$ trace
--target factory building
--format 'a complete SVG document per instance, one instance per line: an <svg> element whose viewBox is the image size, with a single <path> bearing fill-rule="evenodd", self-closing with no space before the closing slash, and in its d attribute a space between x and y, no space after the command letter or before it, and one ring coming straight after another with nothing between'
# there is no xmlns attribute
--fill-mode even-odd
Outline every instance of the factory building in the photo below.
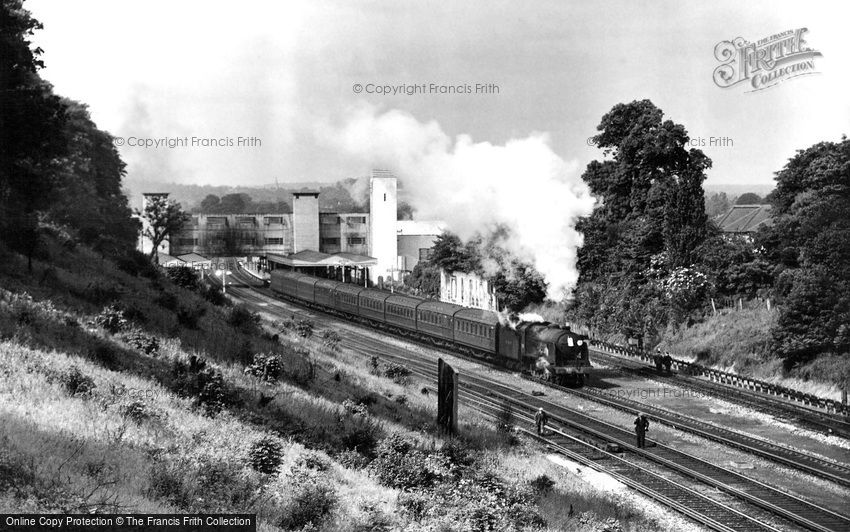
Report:
<svg viewBox="0 0 850 532"><path fill-rule="evenodd" d="M182 231L163 246L163 252L176 256L192 253L208 256L258 256L271 268L281 267L316 268L347 267L361 270L341 274L346 279L359 279L366 275L374 285L388 279L399 280L421 260L426 259L436 238L442 231L443 225L437 222L397 221L398 192L396 176L385 170L373 170L370 181L368 213L319 213L319 192L303 191L293 193L293 213L227 214L194 214Z"/></svg>

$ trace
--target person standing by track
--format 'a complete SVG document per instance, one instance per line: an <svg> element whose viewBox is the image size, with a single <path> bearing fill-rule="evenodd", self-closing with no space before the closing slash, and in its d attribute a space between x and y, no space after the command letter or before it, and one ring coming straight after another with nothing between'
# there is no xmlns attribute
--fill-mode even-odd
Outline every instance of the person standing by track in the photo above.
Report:
<svg viewBox="0 0 850 532"><path fill-rule="evenodd" d="M548 420L548 415L541 406L535 414L535 422L537 430L538 435L543 435L545 431L545 426Z"/></svg>
<svg viewBox="0 0 850 532"><path fill-rule="evenodd" d="M645 448L645 435L648 430L649 426L649 422L645 414L639 413L635 419L634 423L637 443L637 448Z"/></svg>

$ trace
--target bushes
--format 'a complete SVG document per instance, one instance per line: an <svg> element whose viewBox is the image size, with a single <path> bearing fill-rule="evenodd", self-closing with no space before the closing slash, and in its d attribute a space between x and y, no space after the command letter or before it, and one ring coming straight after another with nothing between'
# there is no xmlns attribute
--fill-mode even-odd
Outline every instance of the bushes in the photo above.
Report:
<svg viewBox="0 0 850 532"><path fill-rule="evenodd" d="M115 305L109 305L102 310L94 319L96 325L102 328L111 334L115 334L127 327L128 323L125 317L123 311Z"/></svg>
<svg viewBox="0 0 850 532"><path fill-rule="evenodd" d="M408 378L411 374L411 371L406 367L396 363L392 363L387 364L383 372L385 377L390 378L395 382L399 384L405 384L408 382Z"/></svg>
<svg viewBox="0 0 850 532"><path fill-rule="evenodd" d="M147 355L152 355L157 353L160 347L160 343L158 339L139 330L135 329L122 335L122 340L136 349Z"/></svg>
<svg viewBox="0 0 850 532"><path fill-rule="evenodd" d="M72 365L67 371L60 375L60 380L69 395L86 395L91 393L96 386L92 378L83 374L77 365Z"/></svg>
<svg viewBox="0 0 850 532"><path fill-rule="evenodd" d="M198 277L196 273L192 268L184 266L180 266L178 267L171 267L166 269L166 275L173 283L182 288L193 291L197 291L199 287Z"/></svg>
<svg viewBox="0 0 850 532"><path fill-rule="evenodd" d="M180 305L176 312L176 316L179 324L190 329L197 329L200 318L204 316L206 312L206 309L199 307L192 308Z"/></svg>
<svg viewBox="0 0 850 532"><path fill-rule="evenodd" d="M201 406L208 415L214 415L220 412L230 401L230 393L226 386L223 376L217 368L207 366L206 362L191 355L188 364L178 360L174 362L172 370L174 377L174 390L180 395L194 398L196 405Z"/></svg>
<svg viewBox="0 0 850 532"><path fill-rule="evenodd" d="M336 331L330 330L326 330L322 336L322 344L331 351L335 351L341 341L341 337Z"/></svg>
<svg viewBox="0 0 850 532"><path fill-rule="evenodd" d="M123 256L119 257L114 260L117 267L124 272L137 277L141 276L147 278L154 279L159 276L159 272L147 256L139 252L134 250Z"/></svg>
<svg viewBox="0 0 850 532"><path fill-rule="evenodd" d="M266 382L275 382L283 375L284 367L280 356L274 353L259 353L254 355L251 363L245 368L244 372L259 378Z"/></svg>
<svg viewBox="0 0 850 532"><path fill-rule="evenodd" d="M291 475L291 483L294 489L290 496L283 506L279 526L286 530L295 530L302 529L308 526L318 527L322 522L339 504L339 497L334 488L325 478L313 472L300 469L295 469Z"/></svg>
<svg viewBox="0 0 850 532"><path fill-rule="evenodd" d="M283 453L281 444L276 440L270 437L264 437L252 444L248 457L249 463L254 470L264 474L271 474L276 473L281 463Z"/></svg>
<svg viewBox="0 0 850 532"><path fill-rule="evenodd" d="M245 304L238 304L229 310L226 317L227 323L247 334L253 334L259 332L260 322L260 317L258 313L251 311Z"/></svg>

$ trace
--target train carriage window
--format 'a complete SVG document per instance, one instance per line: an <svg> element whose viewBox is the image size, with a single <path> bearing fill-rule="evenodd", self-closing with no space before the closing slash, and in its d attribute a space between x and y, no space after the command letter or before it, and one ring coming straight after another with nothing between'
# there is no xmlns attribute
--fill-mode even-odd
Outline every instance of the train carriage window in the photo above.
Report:
<svg viewBox="0 0 850 532"><path fill-rule="evenodd" d="M572 337L568 337L567 340L568 346L570 347L574 347L574 342Z"/></svg>

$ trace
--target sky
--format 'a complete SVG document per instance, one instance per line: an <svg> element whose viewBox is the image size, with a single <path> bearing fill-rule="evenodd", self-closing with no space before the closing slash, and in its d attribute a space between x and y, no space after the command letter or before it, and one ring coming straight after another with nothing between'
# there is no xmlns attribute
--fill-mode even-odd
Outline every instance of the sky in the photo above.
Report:
<svg viewBox="0 0 850 532"><path fill-rule="evenodd" d="M130 178L193 184L238 185L335 180L367 174L370 168L387 166L401 174L408 168L395 157L383 157L405 141L430 154L435 137L441 151L453 154L464 142L499 147L535 138L564 163L544 166L576 176L602 153L588 141L605 113L618 103L648 98L688 132L714 162L706 184L767 184L795 151L823 140L837 140L850 129L850 34L846 31L850 2L545 1L530 3L488 1L252 2L129 0L28 0L25 5L45 26L33 40L45 50L43 75L62 95L87 103L97 125L118 137ZM716 44L739 37L752 41L804 27L806 44L823 55L815 58L815 74L797 77L762 91L747 92L746 83L722 89L713 80ZM220 139L221 146L130 146L144 141ZM376 87L425 84L425 94L376 94ZM351 143L351 135L376 135L384 144ZM473 94L440 94L441 86L468 86ZM441 171L415 163L423 154L406 153L406 164ZM405 124L404 135L373 128ZM476 83L485 89L475 95Z"/></svg>

